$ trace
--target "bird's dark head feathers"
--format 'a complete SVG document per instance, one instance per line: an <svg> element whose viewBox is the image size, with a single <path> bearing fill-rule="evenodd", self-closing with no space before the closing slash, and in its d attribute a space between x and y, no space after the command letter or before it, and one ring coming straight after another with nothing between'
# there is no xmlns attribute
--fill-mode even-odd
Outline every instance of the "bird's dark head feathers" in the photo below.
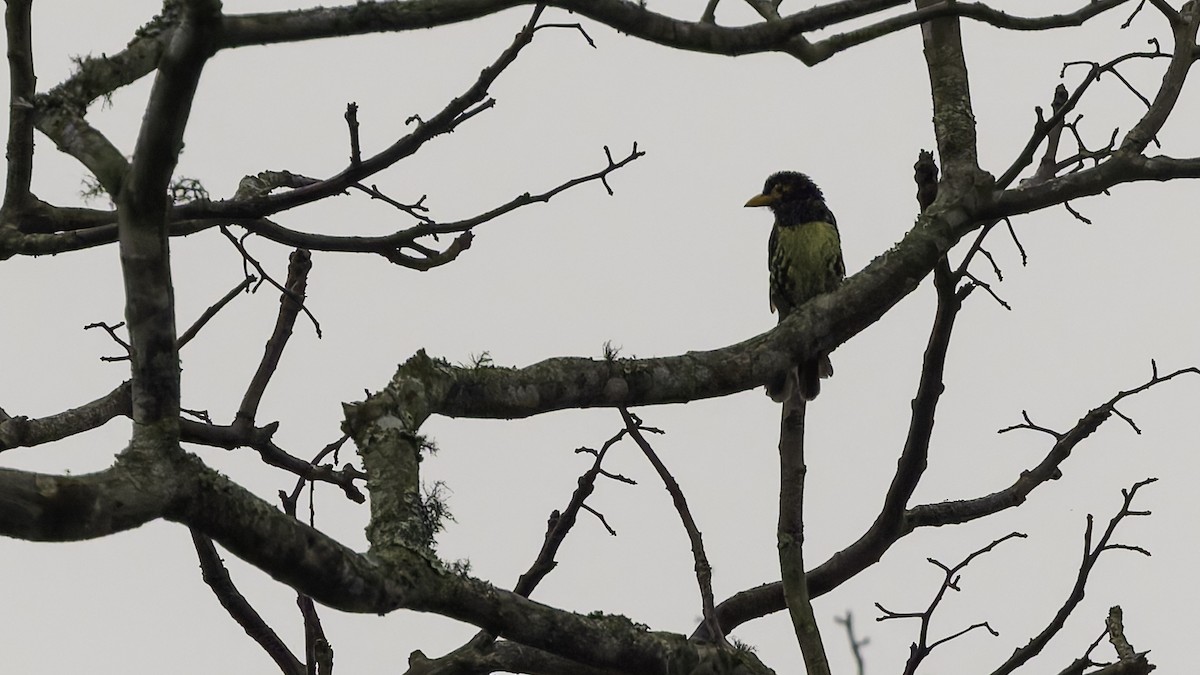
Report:
<svg viewBox="0 0 1200 675"><path fill-rule="evenodd" d="M780 224L797 224L813 220L825 220L824 215L829 211L825 205L822 192L806 174L790 171L783 171L771 175L765 182L762 193L750 199L744 206L768 206L775 214Z"/></svg>

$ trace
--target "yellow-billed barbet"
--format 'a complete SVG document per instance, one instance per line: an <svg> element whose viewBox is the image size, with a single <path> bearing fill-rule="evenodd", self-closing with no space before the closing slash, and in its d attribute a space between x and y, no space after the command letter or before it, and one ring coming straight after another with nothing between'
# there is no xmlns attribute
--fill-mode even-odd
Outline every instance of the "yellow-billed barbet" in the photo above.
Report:
<svg viewBox="0 0 1200 675"><path fill-rule="evenodd" d="M777 311L781 322L794 310L816 296L834 290L846 277L836 220L825 202L821 191L805 174L787 171L773 174L766 181L762 193L750 199L745 207L768 206L776 216L768 244L769 294L772 311ZM804 400L813 400L820 392L820 378L832 376L833 370L828 354L824 354L799 364L795 370L790 370L767 383L767 393L776 403L788 399L795 388Z"/></svg>

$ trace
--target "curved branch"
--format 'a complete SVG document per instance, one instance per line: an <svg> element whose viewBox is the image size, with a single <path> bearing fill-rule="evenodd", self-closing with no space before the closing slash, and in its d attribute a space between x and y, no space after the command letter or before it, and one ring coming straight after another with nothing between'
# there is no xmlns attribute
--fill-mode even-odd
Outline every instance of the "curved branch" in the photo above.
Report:
<svg viewBox="0 0 1200 675"><path fill-rule="evenodd" d="M104 396L81 406L41 418L30 419L19 415L0 421L0 451L21 447L31 447L56 441L100 427L116 417L130 415L130 383L126 381Z"/></svg>
<svg viewBox="0 0 1200 675"><path fill-rule="evenodd" d="M458 367L430 358L421 352L400 368L393 380L410 375L424 381L429 400L429 413L452 417L519 418L567 408L614 407L683 402L726 395L758 387L779 371L813 353L826 353L866 328L913 290L960 237L977 227L972 213L985 208L986 191L957 192L957 198L948 197L927 211L902 241L832 292L807 303L772 330L742 342L719 349L658 358L626 359L553 358L524 368ZM397 410L395 414L410 415L411 411Z"/></svg>
<svg viewBox="0 0 1200 675"><path fill-rule="evenodd" d="M224 548L321 603L345 611L383 614L399 608L427 611L466 621L497 635L594 666L632 673L664 673L668 663L695 663L704 659L713 646L691 645L683 636L666 633L652 633L620 616L585 616L548 607L478 580L443 570L438 563L414 551L391 547L384 558L355 553L320 532L284 514L189 456L172 468L176 476L189 476L183 495L164 516L187 525L220 543ZM735 658L751 673L767 671L751 654L740 654ZM713 672L731 672L731 665Z"/></svg>
<svg viewBox="0 0 1200 675"><path fill-rule="evenodd" d="M1096 166L1060 176L1040 183L1024 185L1000 193L990 207L980 211L979 217L991 220L1031 212L1068 201L1100 194L1120 184L1149 180L1162 181L1184 178L1200 178L1200 157L1178 158L1163 156L1148 157L1119 150Z"/></svg>
<svg viewBox="0 0 1200 675"><path fill-rule="evenodd" d="M805 42L800 35L861 18L906 4L905 0L840 0L772 20L741 27L722 27L703 21L693 23L650 11L643 5L615 0L561 0L544 4L580 14L632 36L679 49L732 55L771 51L795 51ZM537 0L417 0L406 2L381 2L284 12L234 15L226 16L215 48L224 49L374 33L422 29L472 20L518 6L535 4ZM98 98L140 79L154 70L174 32L179 17L168 6L168 13L145 24L126 48L114 54L82 60L78 72L45 95L80 112ZM813 56L825 53L815 63L842 49L937 16L958 14L1002 28L1018 30L1043 30L1077 25L1128 0L1098 0L1070 13L1037 17L1016 17L978 3L954 3L886 19L873 27L855 30L815 44Z"/></svg>
<svg viewBox="0 0 1200 675"><path fill-rule="evenodd" d="M539 8L513 41L492 64L482 70L478 78L463 94L453 99L440 111L428 120L417 119L415 129L376 155L352 164L335 176L284 192L262 196L254 199L194 202L178 207L175 211L175 219L220 219L259 218L342 193L366 178L414 154L428 141L437 136L451 131L471 116L470 110L485 98L489 89L503 71L514 62L522 49L532 41L536 24L541 12ZM236 21L229 18L225 23L226 32L234 29ZM360 4L355 7L374 7L374 4ZM289 11L288 16L299 13Z"/></svg>
<svg viewBox="0 0 1200 675"><path fill-rule="evenodd" d="M940 18L960 17L973 19L1002 29L1032 31L1078 26L1095 16L1129 0L1103 0L1099 2L1092 2L1071 13L1033 17L1019 17L996 10L982 3L937 2L908 13L887 18L876 23L829 37L811 44L802 49L788 51L799 58L807 65L814 65L840 52L881 37Z"/></svg>
<svg viewBox="0 0 1200 675"><path fill-rule="evenodd" d="M681 402L726 395L758 386L793 360L838 346L872 323L911 291L958 238L984 221L1032 211L1070 199L1097 194L1116 185L1135 180L1164 180L1183 177L1200 177L1200 158L1178 159L1163 157L1147 158L1118 153L1100 165L1039 184L1000 192L993 200L979 194L958 192L957 198L943 196L902 241L836 290L811 302L769 332L720 349L659 358L606 360L575 357L555 358L523 368L462 368L439 362L437 369L446 379L446 394L434 402L432 412L452 417L517 418L568 408L611 407Z"/></svg>
<svg viewBox="0 0 1200 675"><path fill-rule="evenodd" d="M203 579L229 614L245 631L272 659L285 675L305 675L307 670L270 626L245 598L234 584L212 540L193 531L192 538L200 564Z"/></svg>
<svg viewBox="0 0 1200 675"><path fill-rule="evenodd" d="M1120 144L1120 151L1141 153L1158 134L1177 103L1186 77L1197 57L1197 32L1200 28L1200 6L1190 2L1179 16L1183 20L1171 23L1175 45L1170 64L1164 74L1162 82L1153 102L1141 120L1133 127Z"/></svg>
<svg viewBox="0 0 1200 675"><path fill-rule="evenodd" d="M728 55L795 50L798 46L793 40L804 32L816 30L905 4L905 0L842 0L822 5L779 19L736 28L719 27L711 23L685 21L651 11L641 4L615 0L558 0L543 4L567 10L590 18L628 35L679 49ZM417 0L413 2L384 2L363 6L313 9L294 12L238 15L229 17L222 47L232 47L298 41L340 36L427 28L471 20L520 5L535 4L535 0Z"/></svg>
<svg viewBox="0 0 1200 675"><path fill-rule="evenodd" d="M1128 2L1128 0L1092 0L1073 12L1035 17L1020 17L997 10L984 3L954 3L957 8L956 14L962 17L979 21L1003 29L1023 31L1034 31L1079 26L1095 16Z"/></svg>
<svg viewBox="0 0 1200 675"><path fill-rule="evenodd" d="M645 5L615 0L557 0L546 4L580 14L628 35L677 49L726 55L737 55L776 51L790 54L812 66L845 49L942 16L964 16L1002 28L1018 30L1043 30L1077 25L1128 0L1103 0L1090 2L1074 12L1040 17L1020 17L1001 12L981 3L939 3L816 42L809 43L802 34L863 18L907 3L900 0L843 0L820 5L783 18L773 14L768 20L741 27L723 27L702 18L695 23L650 11ZM251 14L229 17L222 47L278 43L357 34L409 30L450 24L474 19L518 5L533 4L534 0L419 0L400 3L374 3L367 7L319 8L289 13Z"/></svg>
<svg viewBox="0 0 1200 675"><path fill-rule="evenodd" d="M116 146L103 134L90 125L82 113L56 101L45 102L40 97L36 103L35 124L38 130L54 141L59 150L75 158L93 175L108 194L114 197L120 193L124 178L129 169L129 162Z"/></svg>
<svg viewBox="0 0 1200 675"><path fill-rule="evenodd" d="M693 557L695 573L701 597L702 616L705 624L709 629L709 633L715 637L715 641L726 645L725 636L716 621L712 587L712 567L705 552L702 535L697 525L681 488L676 480L646 439L642 431L658 431L645 427L641 419L622 406L619 411L625 424L625 429L642 451L655 470L671 497L689 540Z"/></svg>

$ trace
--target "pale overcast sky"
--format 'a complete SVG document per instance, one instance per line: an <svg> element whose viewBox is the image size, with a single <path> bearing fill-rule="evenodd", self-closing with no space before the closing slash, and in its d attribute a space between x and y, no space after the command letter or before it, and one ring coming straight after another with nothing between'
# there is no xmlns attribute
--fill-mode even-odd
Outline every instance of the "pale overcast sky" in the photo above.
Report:
<svg viewBox="0 0 1200 675"><path fill-rule="evenodd" d="M487 351L498 365L522 366L557 355L599 356L607 340L630 356L667 355L728 345L770 329L764 256L771 215L741 207L773 170L801 169L821 185L840 224L848 272L853 273L898 241L917 215L911 167L920 149L934 147L920 33L911 29L808 68L783 54L729 58L673 51L585 22L597 50L571 30L542 31L492 89L497 105L370 182L398 200L425 200L437 220L456 220L604 166L604 144L621 157L635 140L648 155L610 177L615 197L591 183L481 226L471 249L450 265L421 274L375 257L314 253L308 304L325 330L321 341L302 319L260 411L259 421L280 420L279 443L295 455L309 456L340 435L341 403L378 389L418 348L459 363ZM850 654L833 616L853 611L871 674L901 671L917 622L874 623L876 601L895 611L922 611L942 579L927 557L951 564L1012 530L1028 533L972 563L932 624L933 639L986 619L1001 637L975 632L934 651L926 672L987 672L1042 629L1066 596L1078 567L1086 513L1106 524L1132 482L1155 475L1135 505L1155 514L1123 523L1115 540L1148 548L1153 558L1116 550L1100 558L1082 605L1029 673L1057 673L1100 635L1109 606L1124 606L1128 638L1166 672L1184 672L1194 660L1191 622L1200 593L1195 575L1200 377L1169 382L1120 406L1144 432L1112 419L1065 463L1063 479L1039 488L1024 506L969 525L918 532L893 547L879 564L814 604L836 672L850 672ZM1072 205L1094 222L1087 226L1059 207L1013 220L1030 265L1001 232L988 241L1005 279L993 286L1013 310L975 292L959 319L926 478L914 499L928 503L1000 490L1045 454L1049 438L1032 432L995 433L1028 413L1039 424L1065 431L1086 411L1149 378L1151 358L1165 371L1200 364L1195 181L1129 186ZM365 154L390 144L411 114L429 115L468 86L529 17L522 8L468 24L414 32L222 52L205 69L178 174L200 179L214 197L230 197L241 176L275 168L323 178L348 160L344 106L357 101ZM202 582L187 530L160 522L97 542L47 545L0 539L0 637L5 672L39 674L67 672L271 672L275 666L226 614ZM590 459L571 450L600 444L622 425L615 410L559 412L520 422L432 420L424 427L442 450L423 465L425 481L445 481L456 520L438 539L442 557L471 560L474 574L508 588L537 555L549 511L563 506ZM833 354L837 374L809 410L807 560L817 562L856 539L874 517L899 453L935 300L929 283ZM778 578L775 532L778 408L758 390L716 400L636 411L667 435L652 440L688 496L706 542L718 598ZM123 318L117 249L112 246L42 259L15 258L1 263L0 405L11 414L42 416L89 401L127 377L126 365L100 362L115 346L84 324ZM607 481L589 501L620 534L612 538L595 519L582 516L535 599L572 610L621 613L657 629L690 633L700 613L687 540L667 495L634 446L618 445L607 468L638 480L637 487ZM1129 11L1118 9L1080 30L1012 34L968 23L964 31L984 168L999 175L1026 141L1037 105L1048 106L1064 60L1104 60L1170 34L1152 12L1118 32ZM267 288L224 311L183 352L184 405L229 422L274 322L279 294ZM324 611L322 618L341 673L401 673L412 649L439 656L475 632L448 619L402 611L382 618ZM69 75L72 56L117 52L158 8L157 2L87 3L45 0L33 8L39 92ZM172 240L179 324L185 326L241 279L241 260L218 233ZM2 454L4 466L74 474L105 468L129 436L127 419L81 438ZM356 194L279 216L285 226L335 233L386 233L409 224L393 210ZM293 592L232 558L234 581L296 651L303 643ZM1103 145L1114 125L1126 131L1144 107L1110 77L1085 98L1081 128L1091 146ZM39 135L33 191L56 204L79 204L83 169ZM93 108L92 123L129 154L150 84L148 77ZM782 612L734 632L782 675L801 668L788 617ZM246 452L200 448L198 454L268 500L294 482ZM361 551L368 511L323 485L316 489L318 527ZM1161 137L1167 155L1200 155L1199 101L1191 87ZM282 280L289 250L251 237L250 250ZM1016 14L1071 10L1076 2L1004 2ZM1128 76L1150 94L1161 72L1154 64L1129 67ZM650 8L695 18L702 3L656 1ZM227 13L280 9L283 2L230 2ZM731 0L717 16L729 24L753 19ZM551 9L547 21L578 20Z"/></svg>

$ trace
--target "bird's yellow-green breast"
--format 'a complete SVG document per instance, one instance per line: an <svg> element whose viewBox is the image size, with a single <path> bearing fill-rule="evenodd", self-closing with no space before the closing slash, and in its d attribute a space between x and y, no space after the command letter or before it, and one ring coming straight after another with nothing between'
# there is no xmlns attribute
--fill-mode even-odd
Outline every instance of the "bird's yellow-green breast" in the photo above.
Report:
<svg viewBox="0 0 1200 675"><path fill-rule="evenodd" d="M772 308L780 312L781 318L813 297L834 290L844 277L839 233L833 223L821 220L788 225L776 223L772 231L769 245L770 295Z"/></svg>

